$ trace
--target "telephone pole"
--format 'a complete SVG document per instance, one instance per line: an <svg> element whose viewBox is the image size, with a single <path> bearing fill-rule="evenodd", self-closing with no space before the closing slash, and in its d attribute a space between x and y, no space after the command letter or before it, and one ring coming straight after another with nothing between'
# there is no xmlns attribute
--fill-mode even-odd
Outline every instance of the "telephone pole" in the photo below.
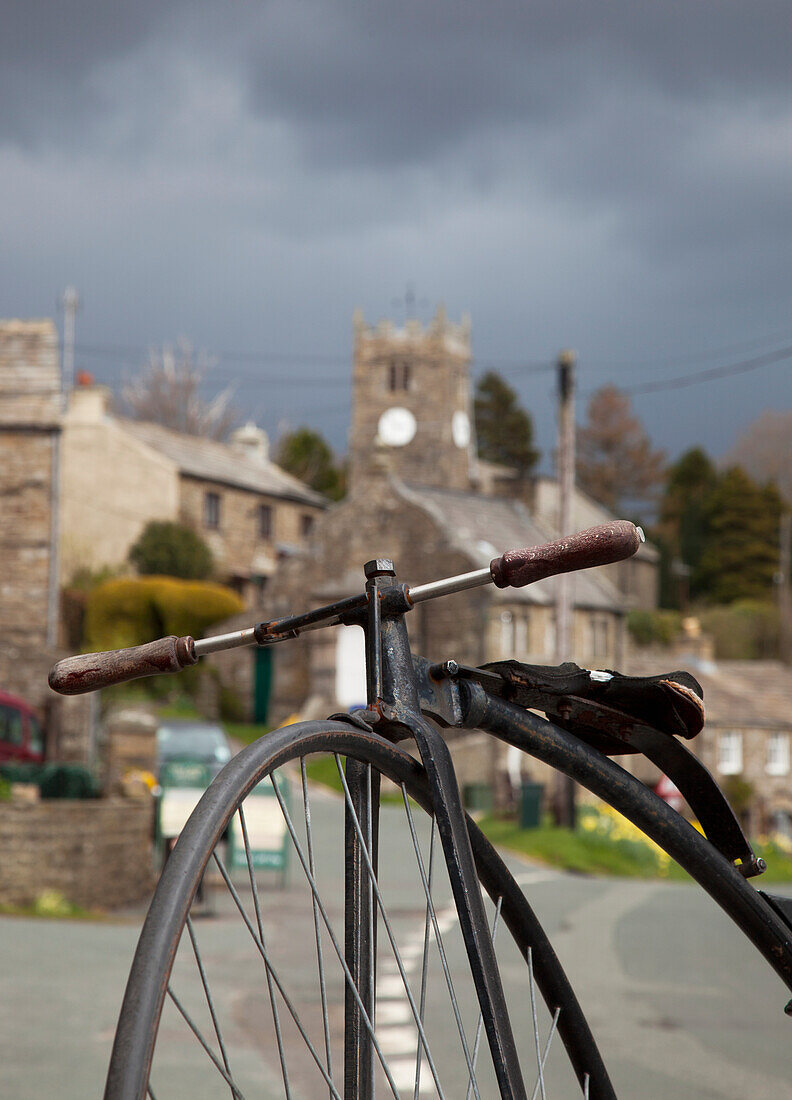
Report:
<svg viewBox="0 0 792 1100"><path fill-rule="evenodd" d="M559 402L558 423L557 473L559 485L559 510L558 517L559 535L571 534L572 508L575 479L575 427L574 396L576 355L573 351L565 350L559 354L557 362L558 394ZM556 625L556 659L558 663L569 659L571 651L571 622L572 616L570 574L564 573L557 576Z"/></svg>
<svg viewBox="0 0 792 1100"><path fill-rule="evenodd" d="M80 304L79 294L74 286L68 286L64 291L60 301L64 314L63 340L62 379L62 391L66 397L74 387L74 360L75 322L76 314Z"/></svg>
<svg viewBox="0 0 792 1100"><path fill-rule="evenodd" d="M557 475L559 484L559 536L571 534L573 500L575 480L575 422L574 399L576 354L570 350L564 350L558 356L557 367L559 410L558 417ZM558 664L570 659L572 648L572 621L571 574L563 573L556 576L556 634L555 659ZM557 771L557 781L555 814L558 825L575 828L575 793L574 780Z"/></svg>
<svg viewBox="0 0 792 1100"><path fill-rule="evenodd" d="M792 513L786 511L781 515L780 532L779 559L779 654L782 661L792 664L792 598L790 573L792 568Z"/></svg>

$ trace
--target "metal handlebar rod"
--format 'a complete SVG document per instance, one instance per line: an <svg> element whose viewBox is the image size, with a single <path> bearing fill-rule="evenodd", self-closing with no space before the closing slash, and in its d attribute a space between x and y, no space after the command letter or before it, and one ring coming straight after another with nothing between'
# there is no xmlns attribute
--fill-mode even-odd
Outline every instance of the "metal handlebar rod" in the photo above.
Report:
<svg viewBox="0 0 792 1100"><path fill-rule="evenodd" d="M198 640L170 637L128 649L74 656L58 662L49 673L49 685L53 690L66 695L79 694L148 675L178 671L210 653L252 645L264 646L296 637L304 631L358 620L360 612L368 605L366 592L299 615L284 617L241 630ZM508 551L491 562L489 567L417 586L400 586L404 598L397 609L402 612L421 602L491 583L500 588L521 587L553 575L613 563L631 557L645 539L643 531L628 521L618 520L540 546Z"/></svg>

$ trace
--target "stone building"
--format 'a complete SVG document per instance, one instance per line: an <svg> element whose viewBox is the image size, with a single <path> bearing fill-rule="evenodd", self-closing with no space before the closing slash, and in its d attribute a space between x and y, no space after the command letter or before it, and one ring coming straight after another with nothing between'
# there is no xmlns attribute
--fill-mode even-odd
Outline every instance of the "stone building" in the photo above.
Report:
<svg viewBox="0 0 792 1100"><path fill-rule="evenodd" d="M63 759L83 759L88 751L87 705L85 699L57 700L46 684L47 670L63 653L57 650L59 478L62 450L62 403L58 340L54 325L48 320L12 320L0 322L0 508L2 512L0 546L0 689L20 695L49 715L50 747Z"/></svg>
<svg viewBox="0 0 792 1100"><path fill-rule="evenodd" d="M649 675L679 667L689 671L702 684L707 721L703 731L687 745L705 764L745 820L749 834L755 837L763 833L781 833L792 841L792 670L778 661L715 661L699 646L686 652L683 642L681 650L672 657L662 650L631 654L625 671L635 675ZM648 771L640 776L652 785L660 775Z"/></svg>
<svg viewBox="0 0 792 1100"><path fill-rule="evenodd" d="M211 547L218 575L248 602L256 601L281 558L295 552L309 536L328 501L270 461L266 434L251 423L236 431L228 444L179 433L159 425L120 418L109 412L109 391L97 385L82 385L73 391L64 421L60 577L65 584L79 568L94 570L122 565L146 524L152 520L176 520L194 528Z"/></svg>
<svg viewBox="0 0 792 1100"><path fill-rule="evenodd" d="M394 559L400 579L415 584L480 568L508 548L544 543L559 536L549 505L541 517L530 508L530 485L503 496L491 466L477 462L471 419L469 323L451 324L441 309L427 327L412 321L400 330L384 322L370 329L356 313L354 327L353 406L350 440L349 495L319 519L307 555L284 563L274 578L261 609L262 618L334 600L363 590L362 563L377 556ZM524 589L480 588L416 607L407 617L415 650L435 659L451 657L470 664L512 655L535 663L554 661L556 582L551 578ZM353 627L316 632L273 650L274 690L269 720L277 721L294 712L319 713L364 702L362 631ZM624 645L624 616L632 601L620 588L621 575L599 568L573 576L573 657L590 665L612 667L620 661ZM260 652L252 657L236 651L215 658L243 700L253 699ZM611 519L599 510L594 523Z"/></svg>

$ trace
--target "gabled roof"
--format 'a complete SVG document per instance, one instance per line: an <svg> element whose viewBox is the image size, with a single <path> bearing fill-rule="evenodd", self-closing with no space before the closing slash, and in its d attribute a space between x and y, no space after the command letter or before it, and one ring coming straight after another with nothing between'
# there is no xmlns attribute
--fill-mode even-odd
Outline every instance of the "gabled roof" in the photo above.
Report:
<svg viewBox="0 0 792 1100"><path fill-rule="evenodd" d="M572 525L575 531L610 522L615 518L624 518L615 516L581 489L575 485L572 501ZM559 483L555 478L540 476L535 479L534 487L536 515L552 524L554 519L558 515L559 501ZM641 544L636 556L654 562L659 561L659 552L655 546L648 541Z"/></svg>
<svg viewBox="0 0 792 1100"><path fill-rule="evenodd" d="M679 669L690 672L703 687L707 724L719 727L745 727L792 730L792 669L777 661L709 661L694 657L676 656L661 656L648 652L630 655L622 671L631 675L654 675Z"/></svg>
<svg viewBox="0 0 792 1100"><path fill-rule="evenodd" d="M404 500L421 508L432 517L455 548L469 557L472 569L488 567L492 559L508 549L544 544L557 538L558 534L545 523L535 519L521 502L469 492L432 488L403 483L393 478L394 488ZM592 569L571 574L570 581L573 606L614 611L624 611L624 601L613 582ZM548 578L521 589L496 590L500 599L552 606L556 599L556 578Z"/></svg>
<svg viewBox="0 0 792 1100"><path fill-rule="evenodd" d="M171 459L185 476L198 478L319 507L328 507L328 500L267 459L248 454L228 444L180 433L153 423L119 418L118 423L126 431L142 442Z"/></svg>

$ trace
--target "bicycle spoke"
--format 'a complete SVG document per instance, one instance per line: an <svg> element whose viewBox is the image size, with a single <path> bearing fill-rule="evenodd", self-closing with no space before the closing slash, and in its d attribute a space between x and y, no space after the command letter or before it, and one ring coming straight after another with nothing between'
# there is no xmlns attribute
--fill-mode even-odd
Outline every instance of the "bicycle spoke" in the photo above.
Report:
<svg viewBox="0 0 792 1100"><path fill-rule="evenodd" d="M375 938L374 925L375 911L371 876L368 885L368 946L369 1002L372 1013L372 1022L376 1025L376 1004L375 993L376 977ZM372 777L371 764L366 765L366 784L368 812L367 817L367 850L370 859L374 854L373 841L373 831L374 809L372 801ZM371 1080L374 1081L374 1053L372 1048L370 1052Z"/></svg>
<svg viewBox="0 0 792 1100"><path fill-rule="evenodd" d="M189 913L185 922L198 968L207 1003L212 1020L225 1068L230 1077L231 1070L217 1015L206 976L205 970L198 946L191 918Z"/></svg>
<svg viewBox="0 0 792 1100"><path fill-rule="evenodd" d="M475 1035L472 1059L474 1071L477 1061L483 1024L483 1014L479 1011ZM495 943L498 924L501 912L503 898L501 895L498 900L494 917L491 935L493 944ZM471 1082L469 1082L465 1100L470 1100Z"/></svg>
<svg viewBox="0 0 792 1100"><path fill-rule="evenodd" d="M536 1053L539 1072L538 1084L540 1088L542 1100L546 1100L543 1072L543 1066L540 1051L538 1018L537 1013L535 989L532 960L532 948L528 945L527 954L527 960L528 964L530 997L533 1023Z"/></svg>
<svg viewBox="0 0 792 1100"><path fill-rule="evenodd" d="M374 1032L373 1024L366 1010L347 964L323 903L318 892L315 881L310 871L303 852L296 835L290 816L272 775L269 776L281 809L296 852L311 890L316 900L332 944L344 972L347 983L361 1013L368 1033L375 1048L395 1100L399 1100L398 1090Z"/></svg>
<svg viewBox="0 0 792 1100"><path fill-rule="evenodd" d="M248 930L284 1002L309 1051L326 1082L330 1086L333 1096L338 1100L342 1100L332 1081L329 1077L300 1019L298 1014L286 992L280 979L246 912L235 888L222 861L215 850L212 854L215 861Z"/></svg>
<svg viewBox="0 0 792 1100"><path fill-rule="evenodd" d="M444 1096L437 1071L407 977L403 962L392 929L367 851L363 842L362 831L353 805L344 773L336 753L336 761L344 790L348 808L361 847L361 851L378 904L405 991L428 1061L440 1099L443 1100Z"/></svg>
<svg viewBox="0 0 792 1100"><path fill-rule="evenodd" d="M543 1079L543 1073L552 1040L556 1031L559 1017L562 1009L558 1007L555 1012L548 1037L539 1064L539 1075L532 1095L531 1100L535 1100L540 1087L540 1083ZM585 1095L588 1096L588 1074L585 1079L586 1087Z"/></svg>
<svg viewBox="0 0 792 1100"><path fill-rule="evenodd" d="M241 826L249 876L253 898L258 930L262 946L266 949L257 885L253 868L247 826L243 807L240 803L238 811ZM291 1100L291 1095L280 1023L272 977L267 969L267 982L283 1081L287 1100Z"/></svg>
<svg viewBox="0 0 792 1100"><path fill-rule="evenodd" d="M322 1008L324 1034L328 1075L333 1079L331 1051L329 1017L327 1001L326 981L318 911L316 900L312 895L312 905L319 978L320 993ZM309 865L311 873L315 878L315 867L310 805L307 788L307 778L305 762L305 757L300 757L303 798Z"/></svg>
<svg viewBox="0 0 792 1100"><path fill-rule="evenodd" d="M442 966L468 1070L470 1080L476 1100L480 1100L478 1088L453 983L433 902L416 833L414 821L405 787L402 784L402 794L421 879L430 912Z"/></svg>
<svg viewBox="0 0 792 1100"><path fill-rule="evenodd" d="M191 1018L184 1007L174 993L171 987L168 983L167 992L174 1004L221 1075L229 1085L234 1096L241 1100L245 1100L244 1096L221 1064L203 1036L200 1030Z"/></svg>
<svg viewBox="0 0 792 1100"><path fill-rule="evenodd" d="M430 909L427 903L425 919L422 961L420 1000L420 1014L422 1021L424 1017L428 971L428 952L430 939L431 923ZM436 820L432 816L430 838L428 880L430 893L433 879L436 824ZM421 1065L421 1044L419 1038L416 1054L416 1064L415 1083L413 1100L418 1100L419 1096Z"/></svg>

